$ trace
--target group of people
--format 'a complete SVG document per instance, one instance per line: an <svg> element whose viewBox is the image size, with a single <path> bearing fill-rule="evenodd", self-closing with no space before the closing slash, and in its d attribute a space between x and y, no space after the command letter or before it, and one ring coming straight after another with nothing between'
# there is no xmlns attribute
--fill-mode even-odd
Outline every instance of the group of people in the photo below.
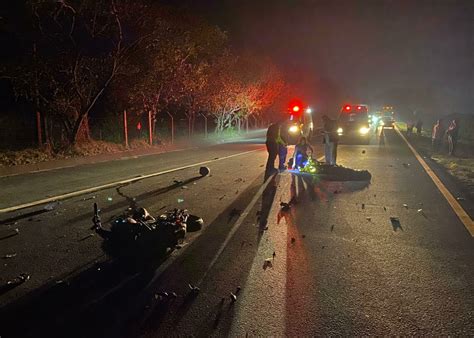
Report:
<svg viewBox="0 0 474 338"><path fill-rule="evenodd" d="M458 140L459 132L459 125L456 119L452 120L446 130L444 128L442 119L439 119L433 127L432 132L432 148L433 152L438 152L441 150L444 140L447 140L448 148L448 153L451 157L454 154Z"/></svg>
<svg viewBox="0 0 474 338"><path fill-rule="evenodd" d="M286 164L288 140L289 139L288 130L288 124L285 119L270 125L267 131L266 140L266 145L268 153L268 158L266 166L266 178L278 171L283 171L287 168ZM329 165L336 165L338 138L336 121L325 115L322 117L323 123L323 140L325 155L325 163ZM295 146L295 150L293 156L293 167L298 168L303 166L314 151L306 137L301 136ZM275 161L278 156L278 170L275 167Z"/></svg>
<svg viewBox="0 0 474 338"><path fill-rule="evenodd" d="M413 129L415 128L418 136L421 136L423 123L421 119L418 119L415 124L413 121L409 121L407 124L407 135L408 137L412 135L413 133Z"/></svg>

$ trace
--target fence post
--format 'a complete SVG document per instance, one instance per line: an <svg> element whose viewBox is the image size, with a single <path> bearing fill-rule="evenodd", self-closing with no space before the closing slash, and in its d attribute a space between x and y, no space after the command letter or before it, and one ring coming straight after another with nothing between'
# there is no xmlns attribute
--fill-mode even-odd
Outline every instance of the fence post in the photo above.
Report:
<svg viewBox="0 0 474 338"><path fill-rule="evenodd" d="M149 140L149 144L152 145L153 145L153 141L152 128L152 117L151 110L149 110L148 113L148 118Z"/></svg>
<svg viewBox="0 0 474 338"><path fill-rule="evenodd" d="M128 140L128 129L127 116L127 112L125 109L123 112L123 116L124 134L125 146L128 150L129 147Z"/></svg>
<svg viewBox="0 0 474 338"><path fill-rule="evenodd" d="M171 144L174 144L174 119L172 115L173 114L170 114L167 110L167 113L169 116L171 120Z"/></svg>
<svg viewBox="0 0 474 338"><path fill-rule="evenodd" d="M41 119L41 115L39 111L37 111L36 114L37 129L37 133L38 145L41 146L42 146L42 134Z"/></svg>

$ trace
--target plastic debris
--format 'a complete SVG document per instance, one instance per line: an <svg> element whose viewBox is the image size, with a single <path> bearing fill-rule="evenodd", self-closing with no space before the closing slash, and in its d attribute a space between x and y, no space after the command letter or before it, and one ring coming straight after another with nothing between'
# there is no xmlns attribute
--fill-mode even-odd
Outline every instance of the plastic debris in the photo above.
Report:
<svg viewBox="0 0 474 338"><path fill-rule="evenodd" d="M4 259L8 259L13 258L17 256L17 253L13 253L11 254L7 254L2 257Z"/></svg>
<svg viewBox="0 0 474 338"><path fill-rule="evenodd" d="M54 210L59 204L58 200L53 202L48 204L43 207L43 210L50 211Z"/></svg>
<svg viewBox="0 0 474 338"><path fill-rule="evenodd" d="M408 209L408 205L407 204L403 204L403 207L407 209Z"/></svg>
<svg viewBox="0 0 474 338"><path fill-rule="evenodd" d="M189 189L189 187L184 185L184 186L181 187L181 189L185 189L183 190L188 189Z"/></svg>
<svg viewBox="0 0 474 338"><path fill-rule="evenodd" d="M109 201L109 202L113 200L113 198L111 197L107 197L107 201Z"/></svg>
<svg viewBox="0 0 474 338"><path fill-rule="evenodd" d="M456 200L460 201L464 201L466 199L463 197L456 197Z"/></svg>
<svg viewBox="0 0 474 338"><path fill-rule="evenodd" d="M201 167L200 166L199 173L200 175L204 177L205 176L209 175L210 173L210 169L207 167L203 167L205 166Z"/></svg>
<svg viewBox="0 0 474 338"><path fill-rule="evenodd" d="M184 201L184 199L180 198L178 198L177 201L179 203L183 203Z"/></svg>
<svg viewBox="0 0 474 338"><path fill-rule="evenodd" d="M23 273L21 274L15 278L11 280L7 281L7 285L11 285L9 286L15 285L19 285L29 280L30 279L30 275L26 274L27 273Z"/></svg>
<svg viewBox="0 0 474 338"><path fill-rule="evenodd" d="M418 213L422 213L423 211L423 209L418 209L417 211Z"/></svg>
<svg viewBox="0 0 474 338"><path fill-rule="evenodd" d="M410 164L408 163L403 163L402 165L406 168L410 167Z"/></svg>
<svg viewBox="0 0 474 338"><path fill-rule="evenodd" d="M232 302L236 302L237 300L237 296L233 293L231 291L230 296Z"/></svg>

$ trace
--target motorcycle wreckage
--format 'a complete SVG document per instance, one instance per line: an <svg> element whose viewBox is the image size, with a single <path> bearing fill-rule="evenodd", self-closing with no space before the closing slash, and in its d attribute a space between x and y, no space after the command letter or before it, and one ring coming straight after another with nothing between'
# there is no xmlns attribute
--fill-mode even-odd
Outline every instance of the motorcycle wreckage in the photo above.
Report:
<svg viewBox="0 0 474 338"><path fill-rule="evenodd" d="M197 231L201 229L203 225L203 221L201 217L189 214L187 210L181 209L176 209L166 212L155 218L149 214L145 208L141 208L129 209L126 214L120 216L113 220L109 229L104 228L102 224L97 203L94 203L94 215L92 219L93 225L91 229L104 239L104 245L109 253L116 255L130 255L158 253L164 254L174 249L185 237L187 232Z"/></svg>

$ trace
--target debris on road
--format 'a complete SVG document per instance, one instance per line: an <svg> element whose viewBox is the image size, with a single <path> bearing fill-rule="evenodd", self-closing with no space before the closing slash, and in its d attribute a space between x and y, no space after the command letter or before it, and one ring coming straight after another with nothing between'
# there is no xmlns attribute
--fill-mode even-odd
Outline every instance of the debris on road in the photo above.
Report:
<svg viewBox="0 0 474 338"><path fill-rule="evenodd" d="M92 196L90 197L86 197L82 199L82 201L86 201L89 200L97 198L95 197L97 196Z"/></svg>
<svg viewBox="0 0 474 338"><path fill-rule="evenodd" d="M411 164L409 163L402 163L402 164L405 168L409 168Z"/></svg>
<svg viewBox="0 0 474 338"><path fill-rule="evenodd" d="M185 185L180 188L184 190L189 189L189 187Z"/></svg>
<svg viewBox="0 0 474 338"><path fill-rule="evenodd" d="M263 269L266 270L268 268L273 268L272 258L269 258L265 259L263 266Z"/></svg>
<svg viewBox="0 0 474 338"><path fill-rule="evenodd" d="M55 209L58 205L59 207L60 202L59 201L55 201L53 202L48 204L43 207L43 210L47 211L51 211Z"/></svg>
<svg viewBox="0 0 474 338"><path fill-rule="evenodd" d="M26 274L27 273L22 273L13 279L9 280L6 284L7 286L14 287L24 283L30 279L30 275Z"/></svg>
<svg viewBox="0 0 474 338"><path fill-rule="evenodd" d="M387 211L387 208L385 206L383 207L384 211Z"/></svg>
<svg viewBox="0 0 474 338"><path fill-rule="evenodd" d="M234 208L230 211L229 216L229 220L236 216L239 217L241 216L242 212L242 210Z"/></svg>
<svg viewBox="0 0 474 338"><path fill-rule="evenodd" d="M175 185L179 185L183 184L183 181L181 180L173 180L173 181Z"/></svg>
<svg viewBox="0 0 474 338"><path fill-rule="evenodd" d="M393 231L397 231L399 229L403 231L403 229L400 222L399 218L395 216L391 216L390 219L393 229Z"/></svg>
<svg viewBox="0 0 474 338"><path fill-rule="evenodd" d="M303 239L307 237L303 234L302 237Z"/></svg>
<svg viewBox="0 0 474 338"><path fill-rule="evenodd" d="M79 240L80 242L85 240L94 236L94 235L95 234L92 233L88 234L88 235L84 237Z"/></svg>
<svg viewBox="0 0 474 338"><path fill-rule="evenodd" d="M361 207L363 208L361 209L365 209L365 203L362 203Z"/></svg>
<svg viewBox="0 0 474 338"><path fill-rule="evenodd" d="M362 150L362 154L365 154L366 152L366 150Z"/></svg>
<svg viewBox="0 0 474 338"><path fill-rule="evenodd" d="M206 176L210 174L210 169L208 167L202 166L204 167L200 167L199 172L199 173L202 177Z"/></svg>
<svg viewBox="0 0 474 338"><path fill-rule="evenodd" d="M456 200L461 201L465 201L465 198L463 197L456 197Z"/></svg>
<svg viewBox="0 0 474 338"><path fill-rule="evenodd" d="M112 200L113 202L113 198L111 197L107 197L107 201L111 202Z"/></svg>
<svg viewBox="0 0 474 338"><path fill-rule="evenodd" d="M223 198L227 195L224 194L223 196L219 197L219 200L225 199Z"/></svg>
<svg viewBox="0 0 474 338"><path fill-rule="evenodd" d="M13 258L17 256L17 253L13 253L11 254L7 254L2 257L4 259L8 259Z"/></svg>
<svg viewBox="0 0 474 338"><path fill-rule="evenodd" d="M403 207L407 209L408 209L408 205L407 204L403 204Z"/></svg>
<svg viewBox="0 0 474 338"><path fill-rule="evenodd" d="M183 203L184 201L184 199L180 198L178 198L177 201L179 203Z"/></svg>
<svg viewBox="0 0 474 338"><path fill-rule="evenodd" d="M370 222L371 221L371 217L366 217L366 220Z"/></svg>
<svg viewBox="0 0 474 338"><path fill-rule="evenodd" d="M291 205L288 203L284 202L280 202L281 211L286 212L287 212L291 209Z"/></svg>
<svg viewBox="0 0 474 338"><path fill-rule="evenodd" d="M200 288L191 284L190 282L188 285L188 286L192 295L196 295L199 294L200 290Z"/></svg>
<svg viewBox="0 0 474 338"><path fill-rule="evenodd" d="M231 291L230 296L232 302L236 302L237 300L237 296L233 293Z"/></svg>
<svg viewBox="0 0 474 338"><path fill-rule="evenodd" d="M297 241L296 240L293 236L291 239L291 243L293 244Z"/></svg>
<svg viewBox="0 0 474 338"><path fill-rule="evenodd" d="M272 255L273 260L274 260L276 256L276 252L274 251Z"/></svg>
<svg viewBox="0 0 474 338"><path fill-rule="evenodd" d="M334 229L335 225L331 225L331 233Z"/></svg>
<svg viewBox="0 0 474 338"><path fill-rule="evenodd" d="M0 232L0 240L6 239L17 235L19 234L19 229L17 228L13 229L9 229Z"/></svg>

